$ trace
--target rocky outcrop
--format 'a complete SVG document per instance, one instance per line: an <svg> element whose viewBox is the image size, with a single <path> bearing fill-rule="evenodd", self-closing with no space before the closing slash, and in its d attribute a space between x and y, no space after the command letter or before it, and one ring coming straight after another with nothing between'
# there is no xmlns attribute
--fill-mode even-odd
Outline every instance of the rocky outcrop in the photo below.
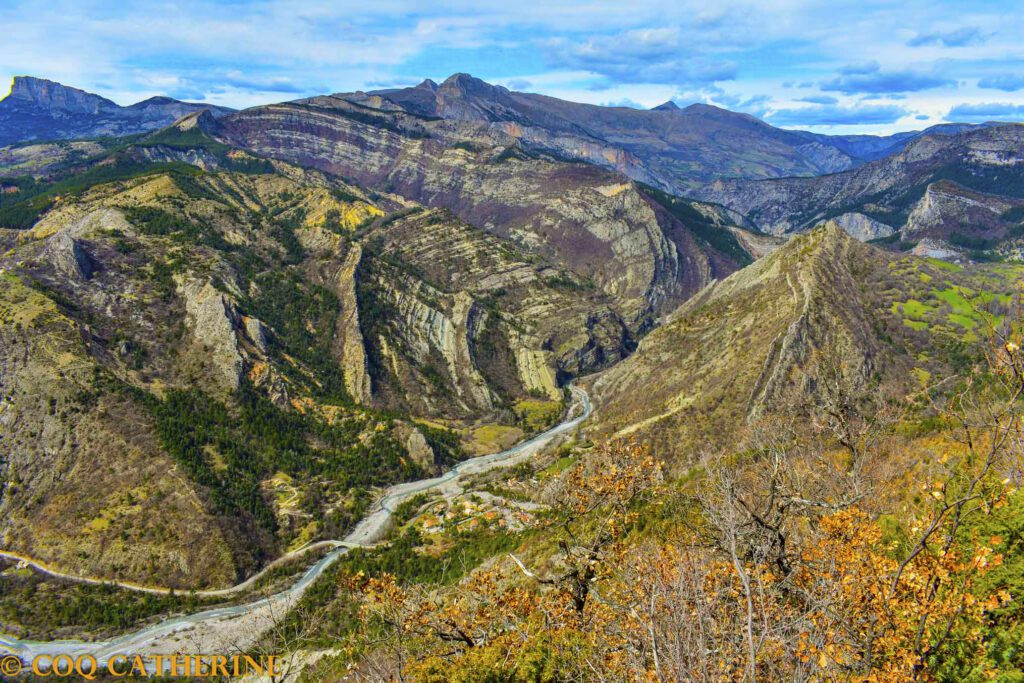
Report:
<svg viewBox="0 0 1024 683"><path fill-rule="evenodd" d="M255 346L257 351L263 354L268 353L268 332L264 324L256 318L246 317L244 323L247 336Z"/></svg>
<svg viewBox="0 0 1024 683"><path fill-rule="evenodd" d="M516 353L516 362L520 379L528 392L538 393L554 400L558 400L561 395L556 383L556 378L551 369L550 354L546 352L520 347ZM585 339L581 342L586 343Z"/></svg>
<svg viewBox="0 0 1024 683"><path fill-rule="evenodd" d="M61 231L50 238L43 252L44 258L49 259L57 271L69 278L76 280L86 280L91 277L96 265L80 244L65 231Z"/></svg>
<svg viewBox="0 0 1024 683"><path fill-rule="evenodd" d="M178 149L166 145L137 146L130 151L132 156L142 162L166 163L175 162L185 163L207 171L215 171L221 169L221 162L215 155L204 149Z"/></svg>
<svg viewBox="0 0 1024 683"><path fill-rule="evenodd" d="M830 219L852 237L861 241L868 241L880 238L888 237L895 233L895 229L881 222L859 213L851 212Z"/></svg>
<svg viewBox="0 0 1024 683"><path fill-rule="evenodd" d="M335 284L341 309L336 325L334 352L343 370L347 391L357 403L369 403L372 398L372 387L360 324L356 285L356 279L362 256L362 247L358 244L352 244L341 268L335 278Z"/></svg>
<svg viewBox="0 0 1024 683"><path fill-rule="evenodd" d="M445 336L443 346L450 373L454 377L465 378L456 384L456 390L467 404L481 407L485 409L492 409L494 405L494 396L486 381L474 364L470 343L474 318L479 313L476 302L469 292L459 292L454 296L451 309L451 318L453 325Z"/></svg>
<svg viewBox="0 0 1024 683"><path fill-rule="evenodd" d="M8 99L21 103L29 104L60 115L84 114L91 115L114 111L119 108L114 102L93 94L44 79L18 75L14 80Z"/></svg>
<svg viewBox="0 0 1024 683"><path fill-rule="evenodd" d="M963 255L957 250L945 243L930 238L926 238L919 241L911 251L916 256L938 259L948 261L959 261L963 259Z"/></svg>
<svg viewBox="0 0 1024 683"><path fill-rule="evenodd" d="M239 323L239 316L230 298L208 282L189 281L180 285L179 293L185 303L190 331L196 346L195 352L211 370L212 380L217 388L230 393L237 390L244 369L243 358L239 348L236 330Z"/></svg>
<svg viewBox="0 0 1024 683"><path fill-rule="evenodd" d="M1005 233L1006 226L1002 218L1002 213L1015 206L1024 205L1020 200L972 191L948 180L929 184L923 195L910 212L902 232L904 239L913 240L928 237L935 239L945 239L955 234L986 239L1000 236Z"/></svg>
<svg viewBox="0 0 1024 683"><path fill-rule="evenodd" d="M448 296L421 281L417 281L389 269L377 270L373 282L360 284L374 288L374 296L390 314L385 327L386 333L367 338L367 343L374 345L385 359L391 378L380 377L380 388L389 383L396 383L404 389L389 395L389 399L402 401L416 412L457 416L487 413L494 408L494 395L472 359L469 336L475 311L475 301L467 292L459 292Z"/></svg>
<svg viewBox="0 0 1024 683"><path fill-rule="evenodd" d="M427 473L432 473L438 470L435 453L421 432L414 426L405 422L400 422L396 428L396 436L404 445L410 459Z"/></svg>

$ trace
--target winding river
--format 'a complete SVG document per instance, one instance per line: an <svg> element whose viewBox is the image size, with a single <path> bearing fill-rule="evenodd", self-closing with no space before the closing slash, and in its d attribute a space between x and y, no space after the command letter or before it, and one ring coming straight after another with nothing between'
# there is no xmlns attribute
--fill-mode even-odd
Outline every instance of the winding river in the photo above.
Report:
<svg viewBox="0 0 1024 683"><path fill-rule="evenodd" d="M437 489L443 493L457 492L462 477L521 462L539 451L556 437L574 429L590 415L592 408L587 392L574 386L571 391L575 399L565 421L546 431L503 451L466 460L437 477L393 485L386 490L374 510L360 521L349 535L333 550L308 569L295 584L279 593L241 605L216 608L189 615L175 617L107 641L90 642L77 640L39 641L26 640L0 635L0 655L14 654L27 664L38 655L55 656L65 654L74 657L90 655L102 662L114 655L199 654L229 654L243 651L252 646L292 608L310 585L329 567L351 548L372 545L384 537L396 506L420 492Z"/></svg>

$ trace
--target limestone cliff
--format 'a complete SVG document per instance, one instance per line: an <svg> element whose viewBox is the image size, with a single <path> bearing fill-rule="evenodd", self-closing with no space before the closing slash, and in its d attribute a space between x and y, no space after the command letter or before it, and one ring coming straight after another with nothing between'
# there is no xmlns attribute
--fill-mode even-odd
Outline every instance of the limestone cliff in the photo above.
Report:
<svg viewBox="0 0 1024 683"><path fill-rule="evenodd" d="M360 324L356 288L356 275L362 260L362 247L353 243L336 277L336 284L341 311L338 318L334 349L341 364L345 377L346 387L353 398L360 403L367 403L372 399L371 382Z"/></svg>
<svg viewBox="0 0 1024 683"><path fill-rule="evenodd" d="M228 297L216 289L208 282L201 283L192 281L180 285L180 291L188 316L188 325L195 344L194 353L209 364L209 371L217 387L223 391L230 392L237 390L243 371L243 361L236 336L236 327L238 323L238 314Z"/></svg>

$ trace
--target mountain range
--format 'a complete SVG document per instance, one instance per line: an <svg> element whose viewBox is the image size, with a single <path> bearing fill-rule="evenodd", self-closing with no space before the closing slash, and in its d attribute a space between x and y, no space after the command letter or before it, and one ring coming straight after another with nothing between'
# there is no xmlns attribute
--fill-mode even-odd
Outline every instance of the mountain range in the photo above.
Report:
<svg viewBox="0 0 1024 683"><path fill-rule="evenodd" d="M440 85L428 80L413 88L339 94L341 98L384 109L400 108L412 114L488 124L522 139L525 145L614 168L639 181L652 183L667 191L684 194L713 178L730 177L750 179L821 174L846 170L901 150L912 140L923 135L953 135L979 126L968 124L942 124L925 130L885 136L855 135L833 136L776 128L752 116L705 104L694 104L681 108L671 100L650 110L581 104L536 94L509 91L466 74L455 74Z"/></svg>
<svg viewBox="0 0 1024 683"><path fill-rule="evenodd" d="M832 136L776 128L751 116L697 103L681 109L671 101L649 110L579 104L536 94L516 92L459 73L438 84L429 80L410 88L336 94L253 109L230 116L230 110L206 106L214 118L224 118L223 137L234 144L302 163L300 153L323 170L342 173L370 186L408 175L395 169L369 169L325 156L325 151L278 144L271 137L296 133L267 127L271 112L304 109L351 121L386 122L388 134L421 136L467 149L472 145L515 148L524 154L603 167L670 194L704 200L727 208L732 223L774 234L801 231L828 217L860 239L884 239L896 247L912 248L924 240L923 251L961 255L999 249L1011 253L1018 222L1014 211L1024 194L1019 176L1019 127L1012 124L948 124L887 136L852 135ZM120 135L154 130L205 106L156 97L128 107L48 81L19 76L9 96L0 102L0 143ZM469 207L454 208L455 199L419 179L409 195L427 203L436 202L469 216ZM15 148L0 152L11 159L28 153ZM284 128L303 117L274 118ZM246 140L255 125L263 139Z"/></svg>
<svg viewBox="0 0 1024 683"><path fill-rule="evenodd" d="M524 144L623 171L635 179L679 193L711 178L732 177L749 179L821 174L846 170L900 151L913 140L928 135L952 135L996 124L940 124L921 131L904 132L886 136L860 135L828 135L776 128L752 116L704 104L694 104L681 108L671 100L650 110L581 104L536 94L511 91L465 74L455 74L439 85L429 79L411 88L337 94L333 96L383 111L402 111L419 116L488 124L523 140ZM32 140L46 141L131 134L161 128L189 112L207 108L218 118L233 111L227 108L157 97L124 107L96 95L43 79L23 76L14 78L10 94L0 102L1 145Z"/></svg>
<svg viewBox="0 0 1024 683"><path fill-rule="evenodd" d="M1024 668L1024 497L1020 492L1024 431L1021 299L1024 288L1024 125L950 124L887 136L827 135L785 129L707 104L662 103L649 111L585 104L511 90L458 74L408 88L324 94L237 111L157 96L128 106L48 81L20 76L0 105L0 650L26 660L33 653L276 653L287 680L936 680L1014 680Z"/></svg>

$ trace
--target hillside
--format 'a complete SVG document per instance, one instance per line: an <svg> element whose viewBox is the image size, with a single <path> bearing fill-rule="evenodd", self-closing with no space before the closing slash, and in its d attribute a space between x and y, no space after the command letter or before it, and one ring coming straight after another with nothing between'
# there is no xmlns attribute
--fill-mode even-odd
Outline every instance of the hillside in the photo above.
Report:
<svg viewBox="0 0 1024 683"><path fill-rule="evenodd" d="M430 207L446 208L461 219L575 271L617 302L621 316L635 329L644 326L649 313L668 311L712 279L724 276L751 259L727 228L733 218L723 211L690 212L686 218L617 173L525 150L514 136L472 122L450 121L393 111L376 111L337 97L322 97L304 101L252 108L220 120L217 135L229 143L261 155L352 179L375 192L395 194Z"/></svg>
<svg viewBox="0 0 1024 683"><path fill-rule="evenodd" d="M186 124L120 149L84 171L73 166L69 177L29 186L14 215L29 218L30 229L2 231L2 386L10 483L2 494L4 547L82 574L187 587L223 586L245 576L292 545L341 534L365 509L373 486L442 470L467 453L494 447L546 426L561 413L563 378L605 366L626 354L633 339L614 302L593 284L447 212L376 194L308 170L255 158L195 134ZM136 481L128 490L114 481Z"/></svg>
<svg viewBox="0 0 1024 683"><path fill-rule="evenodd" d="M634 355L589 381L596 399L596 419L590 435L634 436L669 459L693 460L702 450L728 446L758 420L770 415L796 414L819 399L839 368L843 383L891 398L922 389L932 377L950 376L961 345L987 339L989 324L997 324L1007 312L1021 270L1001 265L969 272L953 265L907 256L896 256L854 240L833 223L798 237L753 265L703 290L668 317L664 324L643 339Z"/></svg>

